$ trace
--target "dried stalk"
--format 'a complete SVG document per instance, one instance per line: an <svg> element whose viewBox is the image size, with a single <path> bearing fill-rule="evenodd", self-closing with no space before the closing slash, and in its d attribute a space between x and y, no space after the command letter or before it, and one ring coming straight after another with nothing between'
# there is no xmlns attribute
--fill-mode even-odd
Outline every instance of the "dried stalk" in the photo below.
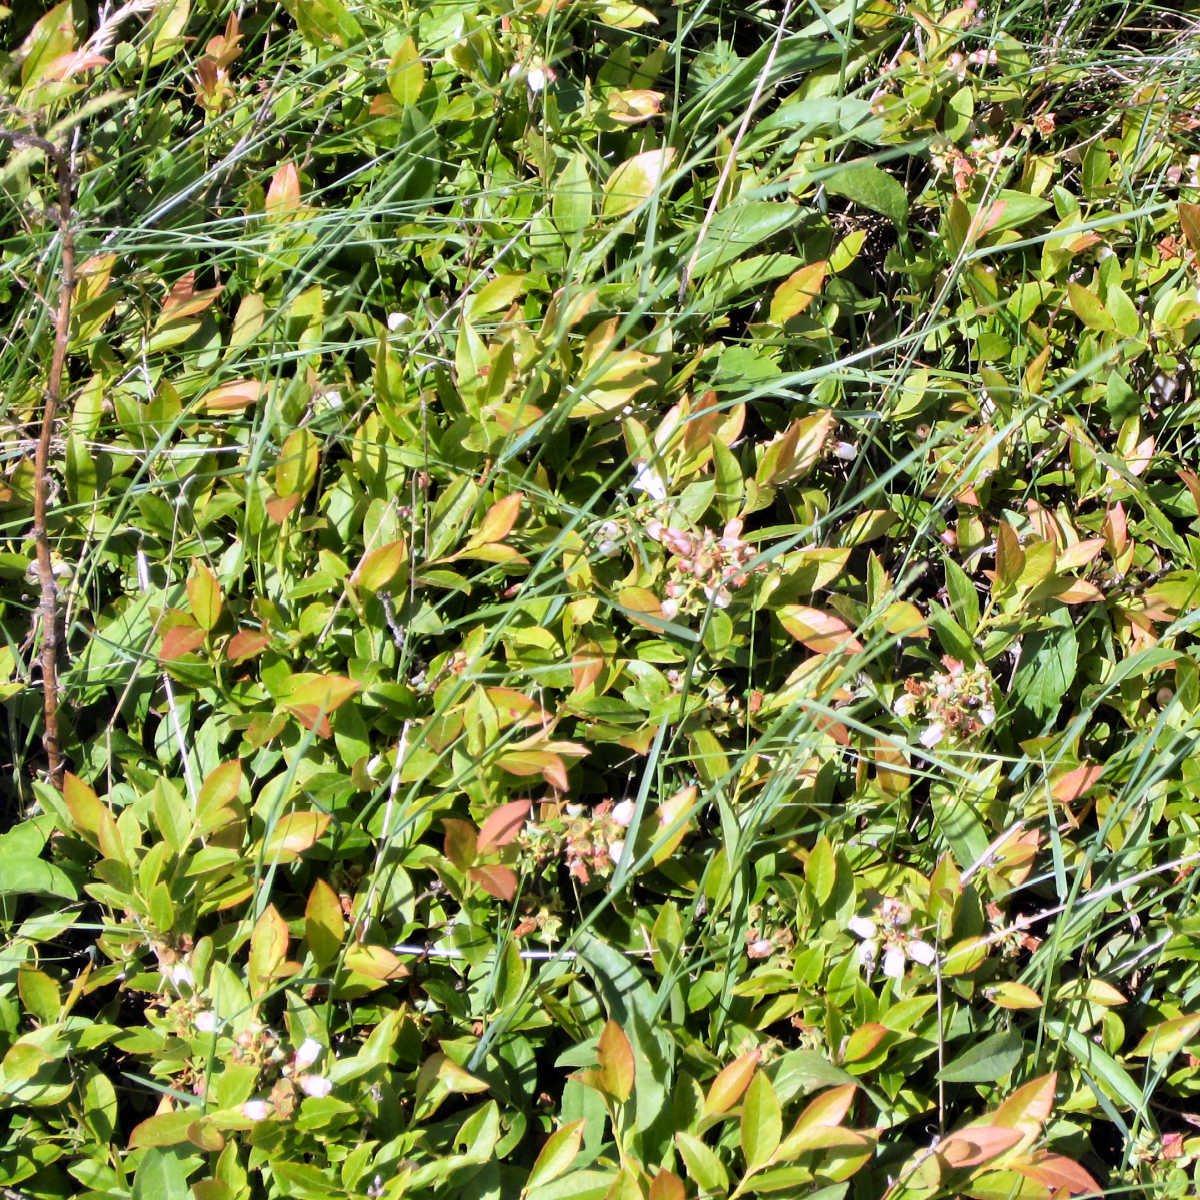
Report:
<svg viewBox="0 0 1200 1200"><path fill-rule="evenodd" d="M65 769L59 734L59 692L57 672L58 644L58 594L46 525L49 451L62 389L69 339L69 328L75 277L75 250L72 226L72 176L68 151L37 135L0 128L0 139L18 148L30 148L43 152L54 164L58 187L58 232L62 250L52 359L45 392L41 430L35 453L33 489L34 493L34 534L40 594L40 613L42 632L41 657L44 725L43 744L47 754L49 782L61 791Z"/></svg>

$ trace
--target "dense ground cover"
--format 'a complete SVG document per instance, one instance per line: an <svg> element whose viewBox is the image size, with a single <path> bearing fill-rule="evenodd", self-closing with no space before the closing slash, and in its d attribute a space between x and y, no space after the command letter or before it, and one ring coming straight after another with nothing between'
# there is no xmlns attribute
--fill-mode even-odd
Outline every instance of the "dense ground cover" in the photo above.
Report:
<svg viewBox="0 0 1200 1200"><path fill-rule="evenodd" d="M1200 1022L1200 773L1191 756L1200 709L1200 465L1191 359L1200 319L1200 86L1196 17L1139 3L713 3L137 0L6 15L3 32L0 648L0 1183L24 1197L644 1197L997 1198L1196 1192ZM50 690L66 774L43 744Z"/></svg>

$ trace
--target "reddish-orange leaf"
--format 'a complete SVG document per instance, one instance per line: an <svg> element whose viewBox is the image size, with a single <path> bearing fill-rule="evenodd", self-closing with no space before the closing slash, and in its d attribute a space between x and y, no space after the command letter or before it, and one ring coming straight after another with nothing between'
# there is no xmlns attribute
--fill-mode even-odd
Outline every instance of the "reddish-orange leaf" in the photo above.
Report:
<svg viewBox="0 0 1200 1200"><path fill-rule="evenodd" d="M980 1165L995 1159L1018 1143L1022 1137L1020 1132L1011 1128L995 1126L974 1126L966 1129L954 1131L938 1144L936 1153L952 1167L958 1169Z"/></svg>
<svg viewBox="0 0 1200 1200"><path fill-rule="evenodd" d="M1104 596L1094 585L1083 579L1064 580L1065 586L1054 594L1054 598L1066 604L1091 603L1104 600Z"/></svg>
<svg viewBox="0 0 1200 1200"><path fill-rule="evenodd" d="M769 320L775 324L780 324L805 311L820 292L828 271L828 260L821 260L800 268L776 288L770 305Z"/></svg>
<svg viewBox="0 0 1200 1200"><path fill-rule="evenodd" d="M195 271L190 271L176 281L165 300L157 322L158 327L200 313L209 307L220 296L224 285L198 292L194 290Z"/></svg>
<svg viewBox="0 0 1200 1200"><path fill-rule="evenodd" d="M276 861L283 863L294 861L300 854L307 850L323 835L331 820L330 814L310 811L300 811L286 814L277 821L266 839L263 855L267 862Z"/></svg>
<svg viewBox="0 0 1200 1200"><path fill-rule="evenodd" d="M1053 1194L1060 1195L1064 1189L1068 1195L1101 1194L1101 1187L1082 1166L1070 1159L1045 1151L1038 1151L1028 1163L1018 1162L1011 1163L1014 1169L1050 1189Z"/></svg>
<svg viewBox="0 0 1200 1200"><path fill-rule="evenodd" d="M1059 803L1069 805L1084 795L1100 780L1104 772L1103 766L1098 764L1093 765L1083 764L1056 778L1050 785L1050 792L1053 799Z"/></svg>
<svg viewBox="0 0 1200 1200"><path fill-rule="evenodd" d="M1035 1137L1051 1114L1057 1082L1057 1073L1051 1073L1035 1079L1019 1088L1000 1105L988 1118L990 1125L1017 1129L1028 1139Z"/></svg>
<svg viewBox="0 0 1200 1200"><path fill-rule="evenodd" d="M366 553L353 573L352 580L355 585L367 591L374 592L386 587L395 577L407 561L407 550L405 541L401 539L378 547Z"/></svg>
<svg viewBox="0 0 1200 1200"><path fill-rule="evenodd" d="M302 497L295 493L284 497L273 494L265 503L264 507L267 515L274 524L281 525L300 504Z"/></svg>
<svg viewBox="0 0 1200 1200"><path fill-rule="evenodd" d="M494 864L484 864L471 868L468 872L469 877L489 894L504 901L510 901L515 897L519 881L514 871L507 867Z"/></svg>
<svg viewBox="0 0 1200 1200"><path fill-rule="evenodd" d="M1102 537L1096 537L1082 540L1068 547L1057 556L1055 570L1060 571L1073 570L1086 565L1094 560L1104 547L1106 540Z"/></svg>
<svg viewBox="0 0 1200 1200"><path fill-rule="evenodd" d="M479 527L467 545L474 547L487 543L497 542L505 538L512 529L518 516L523 494L518 492L506 497L492 505Z"/></svg>
<svg viewBox="0 0 1200 1200"><path fill-rule="evenodd" d="M294 213L300 206L300 183L297 169L294 163L289 161L278 168L272 178L266 194L265 203L266 214L270 217L280 217Z"/></svg>
<svg viewBox="0 0 1200 1200"><path fill-rule="evenodd" d="M448 860L460 870L464 870L472 864L477 856L477 834L475 828L468 822L455 818L442 818L444 834L443 852Z"/></svg>
<svg viewBox="0 0 1200 1200"><path fill-rule="evenodd" d="M193 652L203 644L207 635L203 629L190 625L177 625L166 631L163 636L159 654L160 661L173 661Z"/></svg>
<svg viewBox="0 0 1200 1200"><path fill-rule="evenodd" d="M520 750L507 752L499 757L498 764L506 771L513 775L522 776L541 774L551 786L562 792L569 790L565 765L558 755L547 751L529 750Z"/></svg>
<svg viewBox="0 0 1200 1200"><path fill-rule="evenodd" d="M686 1194L683 1182L674 1174L665 1168L661 1168L650 1184L649 1191L649 1200L685 1200Z"/></svg>
<svg viewBox="0 0 1200 1200"><path fill-rule="evenodd" d="M812 1126L838 1126L848 1113L857 1089L857 1084L845 1084L823 1092L807 1105L797 1121L796 1129ZM883 1026L877 1027L887 1032Z"/></svg>
<svg viewBox="0 0 1200 1200"><path fill-rule="evenodd" d="M635 1074L635 1061L632 1047L625 1033L613 1020L609 1019L601 1032L598 1048L598 1063L605 1089L614 1099L623 1102L632 1094Z"/></svg>
<svg viewBox="0 0 1200 1200"><path fill-rule="evenodd" d="M284 705L285 710L294 716L304 728L314 732L321 738L329 738L332 734L332 726L327 716L318 705L298 705L289 703Z"/></svg>
<svg viewBox="0 0 1200 1200"><path fill-rule="evenodd" d="M885 1026L874 1022L869 1022L854 1030L847 1039L842 1055L842 1060L846 1062L856 1062L868 1056L890 1032Z"/></svg>
<svg viewBox="0 0 1200 1200"><path fill-rule="evenodd" d="M711 1085L704 1103L703 1116L708 1117L725 1113L737 1103L749 1085L762 1057L761 1050L756 1048L740 1056L720 1071Z"/></svg>
<svg viewBox="0 0 1200 1200"><path fill-rule="evenodd" d="M518 834L530 810L530 800L517 800L506 803L488 815L480 826L477 842L477 853L486 854L511 842Z"/></svg>
<svg viewBox="0 0 1200 1200"><path fill-rule="evenodd" d="M200 405L209 412L226 412L242 410L256 403L263 390L263 385L257 380L241 379L220 386L206 393L199 401Z"/></svg>
<svg viewBox="0 0 1200 1200"><path fill-rule="evenodd" d="M489 687L484 690L488 698L495 707L501 720L505 723L515 722L525 726L548 726L552 723L553 717L533 699L527 695L514 689L499 687Z"/></svg>
<svg viewBox="0 0 1200 1200"><path fill-rule="evenodd" d="M595 642L583 641L576 646L571 665L573 689L577 693L589 687L599 677L605 666L606 660L601 649Z"/></svg>
<svg viewBox="0 0 1200 1200"><path fill-rule="evenodd" d="M269 637L265 634L251 630L241 630L230 639L225 648L225 658L231 663L238 663L259 654L269 643Z"/></svg>
<svg viewBox="0 0 1200 1200"><path fill-rule="evenodd" d="M785 630L809 649L817 653L831 653L836 651L857 652L863 649L862 643L851 633L847 624L839 618L816 609L798 605L787 605L778 610L779 619Z"/></svg>

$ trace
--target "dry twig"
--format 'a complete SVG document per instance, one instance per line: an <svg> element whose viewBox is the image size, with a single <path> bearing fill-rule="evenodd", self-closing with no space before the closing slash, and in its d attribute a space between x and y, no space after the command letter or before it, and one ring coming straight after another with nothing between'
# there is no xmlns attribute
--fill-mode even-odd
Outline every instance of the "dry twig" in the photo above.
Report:
<svg viewBox="0 0 1200 1200"><path fill-rule="evenodd" d="M0 128L0 139L19 149L35 149L46 155L54 165L58 188L57 218L61 257L53 350L44 399L41 429L35 452L33 489L34 495L33 533L35 542L42 631L41 657L44 723L43 742L47 755L49 780L61 791L65 769L59 734L59 693L57 673L58 643L58 592L51 556L46 521L48 486L48 461L58 406L61 400L69 337L70 314L75 280L75 251L72 227L72 175L68 150L34 134Z"/></svg>

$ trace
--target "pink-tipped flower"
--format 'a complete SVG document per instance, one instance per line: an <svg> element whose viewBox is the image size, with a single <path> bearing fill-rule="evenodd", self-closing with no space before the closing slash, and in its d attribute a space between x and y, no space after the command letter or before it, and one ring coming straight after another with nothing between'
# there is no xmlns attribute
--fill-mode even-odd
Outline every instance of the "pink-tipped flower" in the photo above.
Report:
<svg viewBox="0 0 1200 1200"><path fill-rule="evenodd" d="M193 1025L197 1032L207 1034L215 1032L221 1023L215 1012L205 1010L197 1013L193 1019Z"/></svg>
<svg viewBox="0 0 1200 1200"><path fill-rule="evenodd" d="M610 815L613 822L623 828L627 828L632 821L636 806L634 800L624 799L614 806Z"/></svg>
<svg viewBox="0 0 1200 1200"><path fill-rule="evenodd" d="M328 1078L316 1075L303 1075L300 1080L300 1086L306 1095L315 1098L323 1098L329 1095L333 1085Z"/></svg>
<svg viewBox="0 0 1200 1200"><path fill-rule="evenodd" d="M266 1119L270 1114L270 1105L266 1100L258 1099L244 1101L241 1107L242 1114L246 1119L257 1122Z"/></svg>
<svg viewBox="0 0 1200 1200"><path fill-rule="evenodd" d="M295 1053L293 1065L296 1071L302 1072L312 1065L319 1057L323 1050L321 1043L311 1037L305 1039Z"/></svg>

